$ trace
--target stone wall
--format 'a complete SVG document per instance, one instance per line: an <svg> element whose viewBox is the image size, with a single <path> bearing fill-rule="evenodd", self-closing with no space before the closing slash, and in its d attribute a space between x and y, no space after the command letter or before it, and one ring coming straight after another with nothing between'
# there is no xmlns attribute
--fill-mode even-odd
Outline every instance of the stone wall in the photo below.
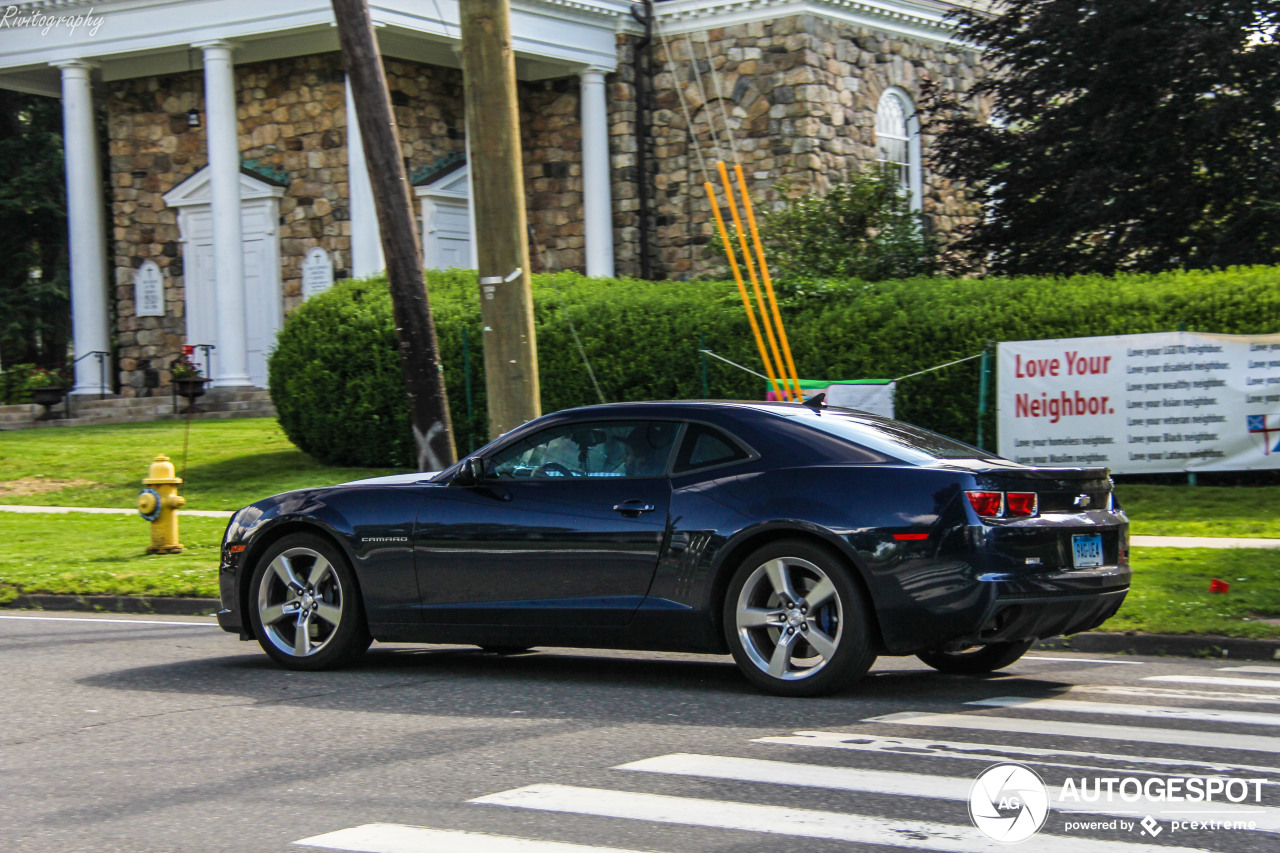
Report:
<svg viewBox="0 0 1280 853"><path fill-rule="evenodd" d="M583 270L585 266L581 121L580 116L580 85L577 76L518 85L518 92L528 225L532 228L530 263L534 271Z"/></svg>
<svg viewBox="0 0 1280 853"><path fill-rule="evenodd" d="M187 110L204 113L202 76L197 72L113 82L108 89L108 121L118 353L124 395L142 394L147 369L159 370L161 385L168 385L167 367L185 342L184 275L177 211L166 207L162 197L207 164L205 127L188 127ZM344 74L338 53L238 65L236 75L241 158L246 168L267 180L283 184L279 230L283 300L286 314L301 302L301 263L308 249L319 245L330 253L339 279L349 273L351 243ZM584 264L580 125L577 77L521 85L519 90L529 215L540 249L532 260L535 269L581 269ZM387 59L385 67L409 177L425 182L466 148L462 74L459 70ZM148 259L156 262L165 278L165 317L136 317L133 301L134 272Z"/></svg>
<svg viewBox="0 0 1280 853"><path fill-rule="evenodd" d="M740 161L757 207L781 203L777 182L789 181L793 193L820 192L875 162L874 119L881 94L890 86L900 87L918 104L923 80L931 79L948 91L967 91L984 74L976 55L962 50L910 40L808 14L771 21L730 26L670 39L671 63L661 45L654 47L655 95L652 117L651 175L655 222L653 256L655 277L686 277L723 268L708 247L715 225L702 183L708 172L717 187L714 165L718 155L732 165L735 155ZM942 236L953 232L975 213L950 183L927 169L932 136L924 134L921 147L925 153L922 208L929 226ZM624 97L615 100L613 117L617 131L634 119ZM690 131L678 93L682 92L706 166L705 173L688 139Z"/></svg>
<svg viewBox="0 0 1280 853"><path fill-rule="evenodd" d="M780 204L776 183L787 179L796 192L821 191L875 161L874 121L880 95L889 85L901 88L918 102L925 78L951 91L965 92L984 74L976 55L808 15L777 20L730 26L670 39L671 63L658 42L651 49L654 97L645 152L651 205L652 274L656 278L685 278L721 268L708 246L715 228L702 182L708 176L688 142L691 129L711 170L727 126L735 151L718 151L727 160L740 159L758 207ZM118 348L124 394L139 394L149 367L167 384L167 365L185 342L183 271L176 212L165 207L162 196L207 164L204 126L188 127L187 110L205 112L199 71L108 83L108 117ZM280 237L283 297L286 313L300 302L300 261L314 245L330 251L339 278L351 269L344 80L340 57L335 53L236 66L241 155L248 168L282 182ZM575 76L518 85L533 269L582 269L585 264L579 79ZM466 150L461 71L396 60L385 61L408 174L423 181ZM632 64L637 38L618 36L619 69L606 77L616 258L619 275L639 275L639 203L636 84ZM964 224L975 212L956 189L926 168L933 139L926 133L923 209L931 228L945 236ZM166 317L138 318L133 303L133 273L147 259L157 262L165 279ZM683 93L693 121L689 129L677 92Z"/></svg>

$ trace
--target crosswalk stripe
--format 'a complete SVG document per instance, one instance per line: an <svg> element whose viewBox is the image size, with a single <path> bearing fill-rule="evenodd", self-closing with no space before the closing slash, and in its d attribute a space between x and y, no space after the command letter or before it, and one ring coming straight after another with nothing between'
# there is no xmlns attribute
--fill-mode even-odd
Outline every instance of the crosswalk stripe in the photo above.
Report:
<svg viewBox="0 0 1280 853"><path fill-rule="evenodd" d="M373 823L294 841L295 845L315 847L359 853L454 853L463 849L469 853L638 853L622 849L535 840L467 832L439 830L409 825Z"/></svg>
<svg viewBox="0 0 1280 853"><path fill-rule="evenodd" d="M1225 677L1186 675L1163 675L1161 676L1149 676L1142 678L1145 681L1171 682L1240 687L1262 687L1274 689L1280 689L1280 681L1271 680Z"/></svg>
<svg viewBox="0 0 1280 853"><path fill-rule="evenodd" d="M1076 738L1115 740L1216 749L1280 753L1280 738L1230 733L1123 726L1102 726L1095 724L956 714L941 714L909 711L867 718L862 721L900 725L963 729L1007 733L1021 733L1048 736L1066 736Z"/></svg>
<svg viewBox="0 0 1280 853"><path fill-rule="evenodd" d="M883 737L858 733L811 731L797 731L793 735L758 738L754 743L877 752L912 757L936 757L980 761L987 763L1012 760L1034 761L1036 765L1073 769L1091 769L1113 772L1115 768L1102 768L1090 764L1047 760L1052 758L1088 760L1124 763L1128 773L1147 775L1165 773L1169 771L1132 769L1139 766L1174 768L1185 771L1194 768L1210 773L1244 772L1274 775L1276 767L1219 762L1212 762L1066 750L901 737Z"/></svg>
<svg viewBox="0 0 1280 853"><path fill-rule="evenodd" d="M952 853L1008 853L1009 846L989 839L973 827L775 806L548 784L539 784L477 798L469 802L556 812L640 820L660 823L740 830L796 837L817 838ZM1170 853L1181 848L1040 834L1034 837L1037 853L1079 853L1083 848L1095 853Z"/></svg>
<svg viewBox="0 0 1280 853"><path fill-rule="evenodd" d="M1233 692L1117 685L1071 685L1066 692L1076 694L1084 693L1091 694L1124 696L1249 704L1276 705L1280 704L1280 697L1262 694Z"/></svg>
<svg viewBox="0 0 1280 853"><path fill-rule="evenodd" d="M672 754L619 765L616 769L675 775L924 798L967 802L974 780L970 778L791 763L756 759L688 754ZM1050 797L1051 811L1072 814L1092 814L1141 819L1155 811L1175 818L1181 811L1174 809L1155 809L1149 802L1059 802ZM1260 832L1280 832L1280 809L1224 804L1215 804L1214 814L1223 820L1252 821Z"/></svg>
<svg viewBox="0 0 1280 853"><path fill-rule="evenodd" d="M1066 712L1084 714L1127 716L1187 721L1201 721L1232 724L1280 726L1280 714L1249 711L1241 711L1114 703L1088 702L1066 699L1007 696L970 701L966 705Z"/></svg>
<svg viewBox="0 0 1280 853"><path fill-rule="evenodd" d="M1273 666L1245 665L1247 666L1226 667L1220 668L1216 671L1227 672L1236 672L1258 674L1272 675L1280 677L1280 667Z"/></svg>
<svg viewBox="0 0 1280 853"><path fill-rule="evenodd" d="M1138 661L1126 661L1112 660L1054 657L1025 655L1019 660L1029 660L1059 662L1085 663L1109 665L1142 665L1146 662Z"/></svg>

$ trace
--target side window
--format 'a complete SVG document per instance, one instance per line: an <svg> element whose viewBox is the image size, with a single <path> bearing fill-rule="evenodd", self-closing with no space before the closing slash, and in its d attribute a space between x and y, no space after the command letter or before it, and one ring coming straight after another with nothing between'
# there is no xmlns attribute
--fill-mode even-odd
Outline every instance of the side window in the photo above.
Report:
<svg viewBox="0 0 1280 853"><path fill-rule="evenodd" d="M679 427L675 422L608 421L595 423L564 425L542 431L500 451L487 461L486 477L500 479L547 479L581 477L599 478L612 477L656 477L665 475Z"/></svg>
<svg viewBox="0 0 1280 853"><path fill-rule="evenodd" d="M719 430L700 424L692 424L687 431L679 452L673 472L677 474L700 468L716 466L747 459L749 455L738 443Z"/></svg>

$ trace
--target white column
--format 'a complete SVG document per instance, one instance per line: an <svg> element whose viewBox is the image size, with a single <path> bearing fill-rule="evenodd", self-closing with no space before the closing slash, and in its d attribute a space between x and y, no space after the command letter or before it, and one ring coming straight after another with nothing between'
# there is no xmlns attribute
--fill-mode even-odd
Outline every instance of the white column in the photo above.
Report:
<svg viewBox="0 0 1280 853"><path fill-rule="evenodd" d="M611 193L611 173L608 138L608 125L604 78L607 69L589 67L580 72L581 88L581 113L583 164L584 232L587 276L614 276L613 216Z"/></svg>
<svg viewBox="0 0 1280 853"><path fill-rule="evenodd" d="M351 238L351 275L360 278L377 274L386 269L375 205L349 78L346 86L346 95L349 199Z"/></svg>
<svg viewBox="0 0 1280 853"><path fill-rule="evenodd" d="M111 360L108 354L104 372L98 359L88 353L110 351L105 223L100 160L96 137L89 63L77 60L52 63L61 69L71 292L72 329L75 364L75 381L72 394L111 393Z"/></svg>
<svg viewBox="0 0 1280 853"><path fill-rule="evenodd" d="M214 343L217 347L213 355L214 387L247 386L251 384L247 368L246 298L244 290L243 245L240 181L240 159L232 46L229 42L218 40L193 44L203 51L210 197L212 227L217 341L187 341L188 344Z"/></svg>

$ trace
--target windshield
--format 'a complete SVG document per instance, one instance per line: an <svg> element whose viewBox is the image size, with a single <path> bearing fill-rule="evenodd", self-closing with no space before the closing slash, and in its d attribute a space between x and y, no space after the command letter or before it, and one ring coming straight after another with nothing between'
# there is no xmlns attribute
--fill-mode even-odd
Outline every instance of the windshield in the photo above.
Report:
<svg viewBox="0 0 1280 853"><path fill-rule="evenodd" d="M940 459L992 459L997 457L992 454L934 432L908 424L883 418L824 410L819 414L798 413L786 415L799 424L840 438L885 455L916 464L929 464Z"/></svg>

